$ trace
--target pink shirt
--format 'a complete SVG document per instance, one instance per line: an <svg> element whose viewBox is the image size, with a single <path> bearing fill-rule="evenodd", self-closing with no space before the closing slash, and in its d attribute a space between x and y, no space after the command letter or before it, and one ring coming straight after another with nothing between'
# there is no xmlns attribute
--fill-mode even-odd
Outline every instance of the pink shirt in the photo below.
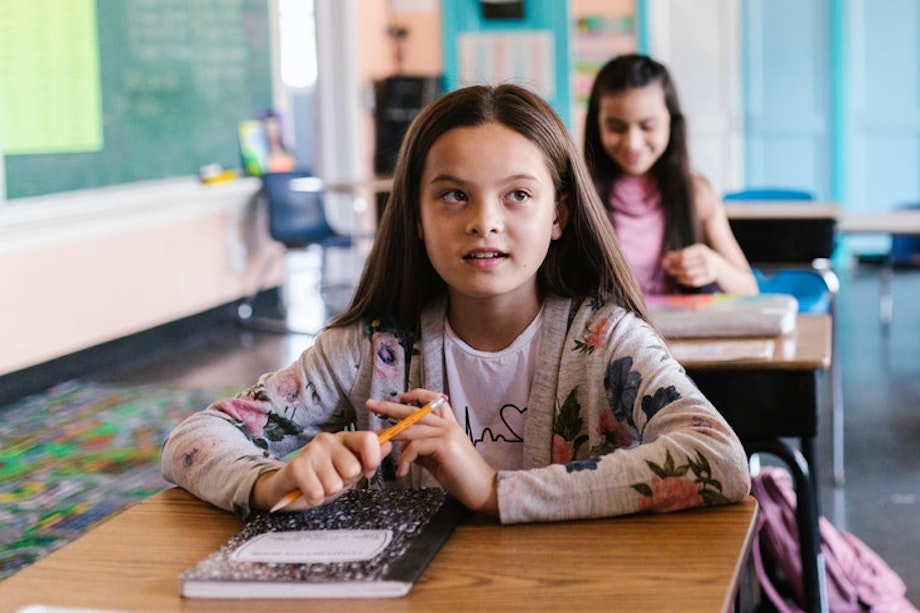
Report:
<svg viewBox="0 0 920 613"><path fill-rule="evenodd" d="M637 177L625 175L614 184L610 194L608 205L608 214L620 246L628 263L632 269L644 294L649 295L669 293L668 282L661 265L665 223L664 214L659 191L653 180L647 177Z"/></svg>

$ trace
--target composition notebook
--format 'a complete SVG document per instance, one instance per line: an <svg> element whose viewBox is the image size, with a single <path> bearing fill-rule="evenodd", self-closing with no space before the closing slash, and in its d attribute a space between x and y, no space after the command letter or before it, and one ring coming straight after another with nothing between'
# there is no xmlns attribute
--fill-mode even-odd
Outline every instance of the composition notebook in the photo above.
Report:
<svg viewBox="0 0 920 613"><path fill-rule="evenodd" d="M794 296L783 294L763 294L748 296L724 294L678 295L650 296L645 300L653 322L665 338L752 337L778 336L792 331L795 327L798 308L798 303Z"/></svg>
<svg viewBox="0 0 920 613"><path fill-rule="evenodd" d="M408 592L468 511L458 502L437 488L383 490L369 489L351 490L328 504L305 511L257 514L235 537L180 576L180 594L188 598L370 598L403 596Z"/></svg>

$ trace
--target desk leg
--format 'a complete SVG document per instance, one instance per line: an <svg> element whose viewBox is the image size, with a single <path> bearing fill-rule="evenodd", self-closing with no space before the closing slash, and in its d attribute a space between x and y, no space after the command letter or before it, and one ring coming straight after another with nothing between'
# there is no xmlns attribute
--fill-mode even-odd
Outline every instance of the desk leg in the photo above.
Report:
<svg viewBox="0 0 920 613"><path fill-rule="evenodd" d="M830 386L832 421L832 447L833 469L833 478L835 486L842 486L845 482L845 461L844 457L845 418L843 402L843 393L842 378L839 361L837 360L836 346L832 356L833 362L827 374L830 378Z"/></svg>
<svg viewBox="0 0 920 613"><path fill-rule="evenodd" d="M781 440L745 441L747 453L769 453L783 460L789 468L794 478L797 499L796 518L798 527L804 598L806 611L818 613L828 613L828 603L824 559L820 549L820 537L818 525L817 482L809 467L813 465L813 441L809 439L802 439L802 452L793 449Z"/></svg>
<svg viewBox="0 0 920 613"><path fill-rule="evenodd" d="M820 553L818 523L817 483L814 444L818 421L821 373L813 371L753 371L737 370L728 377L724 371L691 371L694 381L735 430L749 455L762 452L774 455L787 464L794 478L797 500L797 523L799 536L802 574L806 611L824 613L827 606L823 557ZM785 443L784 438L795 438L801 441L801 452Z"/></svg>
<svg viewBox="0 0 920 613"><path fill-rule="evenodd" d="M891 289L893 277L893 266L887 258L880 271L880 295L879 300L880 322L884 330L887 332L893 318L893 298Z"/></svg>
<svg viewBox="0 0 920 613"><path fill-rule="evenodd" d="M823 372L823 376L829 379L825 387L828 391L831 408L832 425L832 461L833 479L836 486L844 486L845 478L845 462L844 458L845 448L844 439L845 431L844 399L841 367L839 356L839 348L837 308L838 296L835 292L831 304L831 363L829 369Z"/></svg>

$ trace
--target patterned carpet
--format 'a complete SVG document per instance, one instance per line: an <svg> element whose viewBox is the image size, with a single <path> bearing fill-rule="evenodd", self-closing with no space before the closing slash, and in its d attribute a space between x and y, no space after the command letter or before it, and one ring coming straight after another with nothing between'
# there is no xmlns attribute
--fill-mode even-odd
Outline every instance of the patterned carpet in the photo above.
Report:
<svg viewBox="0 0 920 613"><path fill-rule="evenodd" d="M159 448L168 431L185 416L202 408L216 398L233 393L226 390L194 390L157 387L119 387L74 380L59 385L43 393L30 396L0 410L0 580L73 540L94 524L107 516L168 486L159 473Z"/></svg>

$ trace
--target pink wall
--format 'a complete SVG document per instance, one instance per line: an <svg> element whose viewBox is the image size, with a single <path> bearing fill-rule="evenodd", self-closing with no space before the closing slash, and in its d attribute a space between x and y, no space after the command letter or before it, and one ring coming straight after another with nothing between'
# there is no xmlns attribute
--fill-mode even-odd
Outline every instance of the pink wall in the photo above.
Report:
<svg viewBox="0 0 920 613"><path fill-rule="evenodd" d="M403 60L402 73L410 75L439 75L443 69L441 34L441 4L439 0L361 0L362 17L359 33L361 62L369 81L396 74L398 69L396 47L387 34L389 27L400 27L406 29L407 35L402 42Z"/></svg>
<svg viewBox="0 0 920 613"><path fill-rule="evenodd" d="M361 0L362 18L359 28L360 60L368 84L397 72L395 47L386 34L389 26L403 26L409 32L404 42L402 73L413 75L430 75L443 73L443 43L441 39L441 0ZM635 37L612 35L579 38L577 30L572 32L573 58L578 63L580 52L596 62L601 57L609 58L615 55L635 50ZM568 0L573 23L584 16L598 16L608 19L636 16L636 0ZM573 136L577 143L581 143L585 110L583 101L576 100L573 116ZM589 83L592 76L580 71L577 63L573 75L577 93L579 83ZM368 139L371 149L368 155L373 156L373 136L372 117L369 110L367 120Z"/></svg>
<svg viewBox="0 0 920 613"><path fill-rule="evenodd" d="M59 195L61 211L56 218L30 224L10 219L10 212L0 217L0 278L7 289L0 307L0 375L12 372L197 313L239 299L261 282L267 287L280 284L283 271L280 246L268 238L264 219L252 216L247 205L258 184L242 180L221 186L205 187L190 179L81 192L78 196ZM86 208L86 214L67 219L67 209ZM265 278L258 278L273 257L279 266L269 267ZM100 199L111 202L102 210L96 208ZM44 206L20 203L16 206Z"/></svg>
<svg viewBox="0 0 920 613"><path fill-rule="evenodd" d="M359 59L369 102L373 100L373 82L399 72L396 46L387 33L390 26L403 28L408 32L402 43L402 74L413 75L437 75L442 73L443 67L441 40L441 0L361 0L362 18L359 25ZM374 148L373 110L369 104L363 119L367 136L365 140L368 144L367 159L372 161ZM368 167L372 168L373 164L369 162Z"/></svg>

